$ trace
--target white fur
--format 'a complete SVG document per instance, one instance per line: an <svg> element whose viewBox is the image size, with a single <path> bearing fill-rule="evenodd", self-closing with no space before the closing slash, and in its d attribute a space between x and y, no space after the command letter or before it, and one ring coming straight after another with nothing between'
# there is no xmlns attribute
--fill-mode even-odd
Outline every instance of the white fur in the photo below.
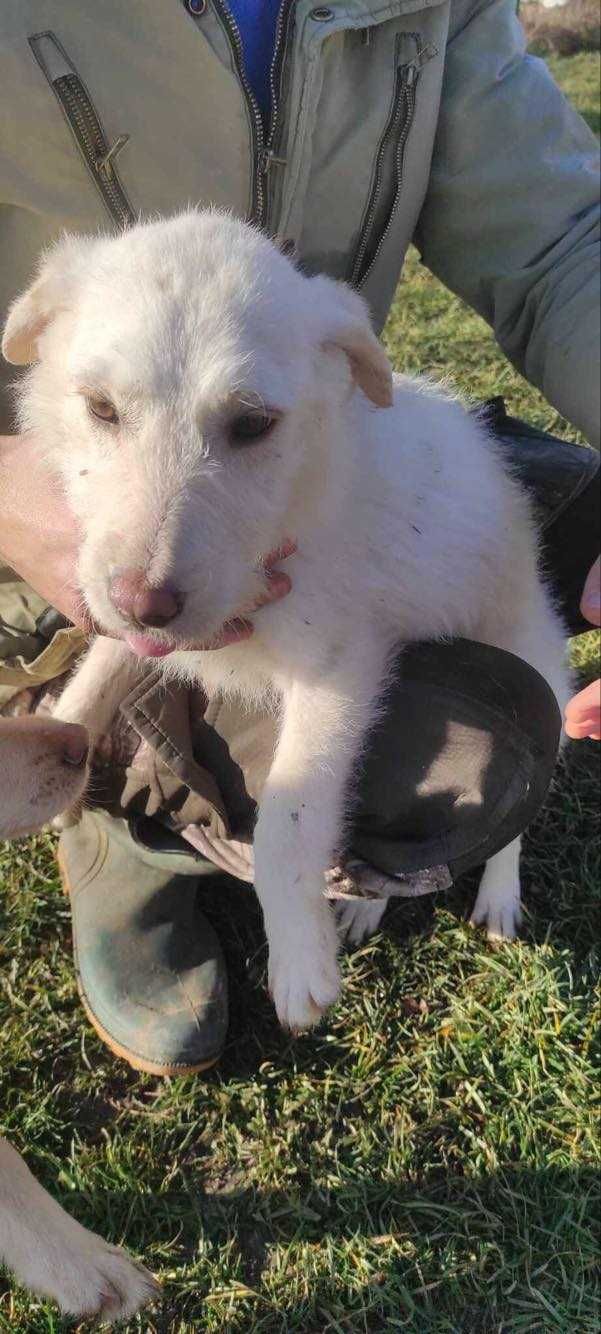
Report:
<svg viewBox="0 0 601 1334"><path fill-rule="evenodd" d="M0 1138L0 1260L11 1268L22 1283L31 1290L57 1302L62 1312L82 1318L96 1316L106 1321L129 1318L158 1292L157 1286L152 1276L121 1249L110 1245L101 1238L83 1227L60 1207L37 1182L18 1153L4 1140Z"/></svg>
<svg viewBox="0 0 601 1334"><path fill-rule="evenodd" d="M351 945L359 945L377 931L387 906L387 897L380 900L341 900L336 906L336 916L339 935Z"/></svg>
<svg viewBox="0 0 601 1334"><path fill-rule="evenodd" d="M58 812L77 802L83 793L86 781L86 752L87 739L81 730L63 725L57 720L25 716L0 718L0 839L21 837L38 830Z"/></svg>
<svg viewBox="0 0 601 1334"><path fill-rule="evenodd" d="M324 277L306 278L259 233L221 213L193 213L133 229L116 239L68 239L45 260L36 283L11 310L4 341L8 358L35 361L20 395L22 426L42 438L83 527L80 584L94 618L112 635L132 632L107 595L110 575L122 567L143 568L151 585L169 580L187 596L182 611L155 640L177 646L161 663L166 678L202 683L253 701L270 697L281 716L280 738L263 795L255 837L256 886L268 936L270 986L281 1022L296 1030L314 1024L339 993L335 920L323 893L323 874L340 842L347 794L363 736L374 717L392 652L400 643L459 634L513 651L540 669L562 704L567 692L562 631L537 572L535 531L526 498L505 471L484 432L456 400L425 382L396 376L394 383L359 296ZM61 702L60 716L80 719L96 734L107 727L136 665L121 644L99 638ZM296 539L299 551L288 563L294 586L289 597L256 613L253 638L219 651L188 651L185 644L205 642L228 620L252 606L262 586L261 558L287 537ZM520 896L516 849L491 860L474 916L513 935ZM247 401L279 409L282 418L270 436L243 447L231 445L226 422ZM90 418L81 391L85 386L113 401L121 424L109 427Z"/></svg>
<svg viewBox="0 0 601 1334"><path fill-rule="evenodd" d="M126 1319L158 1292L153 1276L118 1247L112 1246L71 1218L37 1182L18 1153L0 1137L0 1263L7 1264L22 1283L35 1292L54 1299L64 1313L81 1317L99 1315L105 1320ZM85 761L77 765L64 760L68 746L80 746L81 738L76 730L58 721L36 718L0 719L0 838L17 837L41 826L65 806L81 797L85 780Z"/></svg>

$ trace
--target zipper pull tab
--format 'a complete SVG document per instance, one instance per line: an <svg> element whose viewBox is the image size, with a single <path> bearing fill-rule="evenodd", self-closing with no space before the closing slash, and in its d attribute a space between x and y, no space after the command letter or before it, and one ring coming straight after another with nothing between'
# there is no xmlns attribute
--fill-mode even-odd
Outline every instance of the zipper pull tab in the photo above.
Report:
<svg viewBox="0 0 601 1334"><path fill-rule="evenodd" d="M260 154L259 165L260 174L266 175L272 166L280 166L285 167L287 164L287 159L277 156L271 149L266 149Z"/></svg>
<svg viewBox="0 0 601 1334"><path fill-rule="evenodd" d="M438 54L438 49L431 43L425 43L419 50L416 55L414 62L415 67L417 73L432 59Z"/></svg>
<svg viewBox="0 0 601 1334"><path fill-rule="evenodd" d="M438 48L432 43L427 42L422 48L419 54L420 66L428 62L433 58L438 55Z"/></svg>
<svg viewBox="0 0 601 1334"><path fill-rule="evenodd" d="M420 47L413 59L403 64L403 68L405 71L407 84L410 86L414 84L418 74L427 63L439 53L437 49L432 43L428 43Z"/></svg>
<svg viewBox="0 0 601 1334"><path fill-rule="evenodd" d="M112 180L114 174L113 169L113 164L114 160L123 148L129 142L130 134L123 134L118 136L112 145L104 155L104 156L96 161L95 166L96 170L104 175L108 180Z"/></svg>

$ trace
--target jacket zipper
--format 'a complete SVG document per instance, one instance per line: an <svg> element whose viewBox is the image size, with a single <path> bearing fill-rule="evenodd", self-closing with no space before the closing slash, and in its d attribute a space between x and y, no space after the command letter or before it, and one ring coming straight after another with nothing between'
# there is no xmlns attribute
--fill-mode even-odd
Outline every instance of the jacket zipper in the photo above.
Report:
<svg viewBox="0 0 601 1334"><path fill-rule="evenodd" d="M276 155L275 148L276 136L279 129L279 116L281 104L282 79L294 5L293 0L281 0L276 25L274 48L269 75L271 98L271 114L269 131L258 168L263 176L265 199L265 214L263 224L267 223L268 187L268 176L272 167L286 167L286 159Z"/></svg>
<svg viewBox="0 0 601 1334"><path fill-rule="evenodd" d="M354 287L361 287L367 280L378 258L395 219L399 206L402 189L405 148L412 127L415 111L417 85L421 69L436 53L436 49L430 44L423 46L417 33L412 35L418 49L413 60L397 65L391 111L377 151L372 187L365 213L360 237L353 258L349 281ZM369 251L371 236L381 196L383 184L385 155L389 145L395 142L395 181L393 203L384 228L371 255Z"/></svg>
<svg viewBox="0 0 601 1334"><path fill-rule="evenodd" d="M262 118L258 105L246 76L244 61L243 45L238 27L227 5L220 0L214 0L214 8L220 19L225 30L233 51L237 73L243 90L250 115L252 134L251 197L251 210L247 220L263 226L266 204L266 199L263 176L260 165L264 148L264 134Z"/></svg>
<svg viewBox="0 0 601 1334"><path fill-rule="evenodd" d="M115 167L115 158L129 140L129 135L121 133L110 146L102 124L87 90L53 32L36 33L28 39L31 48L59 103L76 141L79 151L113 221L123 228L135 222L136 217Z"/></svg>
<svg viewBox="0 0 601 1334"><path fill-rule="evenodd" d="M251 212L248 220L263 228L267 223L268 201L267 177L273 165L284 166L286 161L274 153L274 143L280 106L281 79L290 17L293 7L293 0L283 0L277 17L274 47L269 76L271 95L271 120L267 138L265 134L261 115L255 96L245 74L243 44L237 24L227 5L220 0L214 0L214 5L228 36L233 52L237 71L250 114L253 139L252 156Z"/></svg>

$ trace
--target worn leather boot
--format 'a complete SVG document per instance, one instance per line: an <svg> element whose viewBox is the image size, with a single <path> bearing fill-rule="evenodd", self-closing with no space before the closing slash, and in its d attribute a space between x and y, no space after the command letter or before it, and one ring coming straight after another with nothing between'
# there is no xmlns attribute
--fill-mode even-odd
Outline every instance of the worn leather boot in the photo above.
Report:
<svg viewBox="0 0 601 1334"><path fill-rule="evenodd" d="M106 1046L136 1069L160 1076L198 1072L213 1066L222 1052L227 1026L227 977L219 942L211 926L197 908L194 878L215 870L166 834L164 848L145 846L135 835L135 824L97 810L85 812L80 822L62 833L59 846L59 863L64 886L71 899L75 966L79 991L88 1018Z"/></svg>

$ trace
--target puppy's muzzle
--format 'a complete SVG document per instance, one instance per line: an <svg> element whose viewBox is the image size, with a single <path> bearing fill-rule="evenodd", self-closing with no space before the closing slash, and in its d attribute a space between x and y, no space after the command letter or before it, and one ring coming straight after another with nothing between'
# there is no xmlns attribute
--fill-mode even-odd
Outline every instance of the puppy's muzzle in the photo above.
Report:
<svg viewBox="0 0 601 1334"><path fill-rule="evenodd" d="M111 601L118 612L128 620L145 627L160 628L170 623L183 608L184 596L167 584L153 586L149 584L143 571L134 569L126 569L121 571L112 578L109 585L109 594Z"/></svg>
<svg viewBox="0 0 601 1334"><path fill-rule="evenodd" d="M35 756L65 764L72 768L84 768L87 762L89 750L89 737L86 728L79 724L66 722L56 718L33 715L0 719L0 741L13 742L23 751L24 758L31 755L31 747L35 747Z"/></svg>

